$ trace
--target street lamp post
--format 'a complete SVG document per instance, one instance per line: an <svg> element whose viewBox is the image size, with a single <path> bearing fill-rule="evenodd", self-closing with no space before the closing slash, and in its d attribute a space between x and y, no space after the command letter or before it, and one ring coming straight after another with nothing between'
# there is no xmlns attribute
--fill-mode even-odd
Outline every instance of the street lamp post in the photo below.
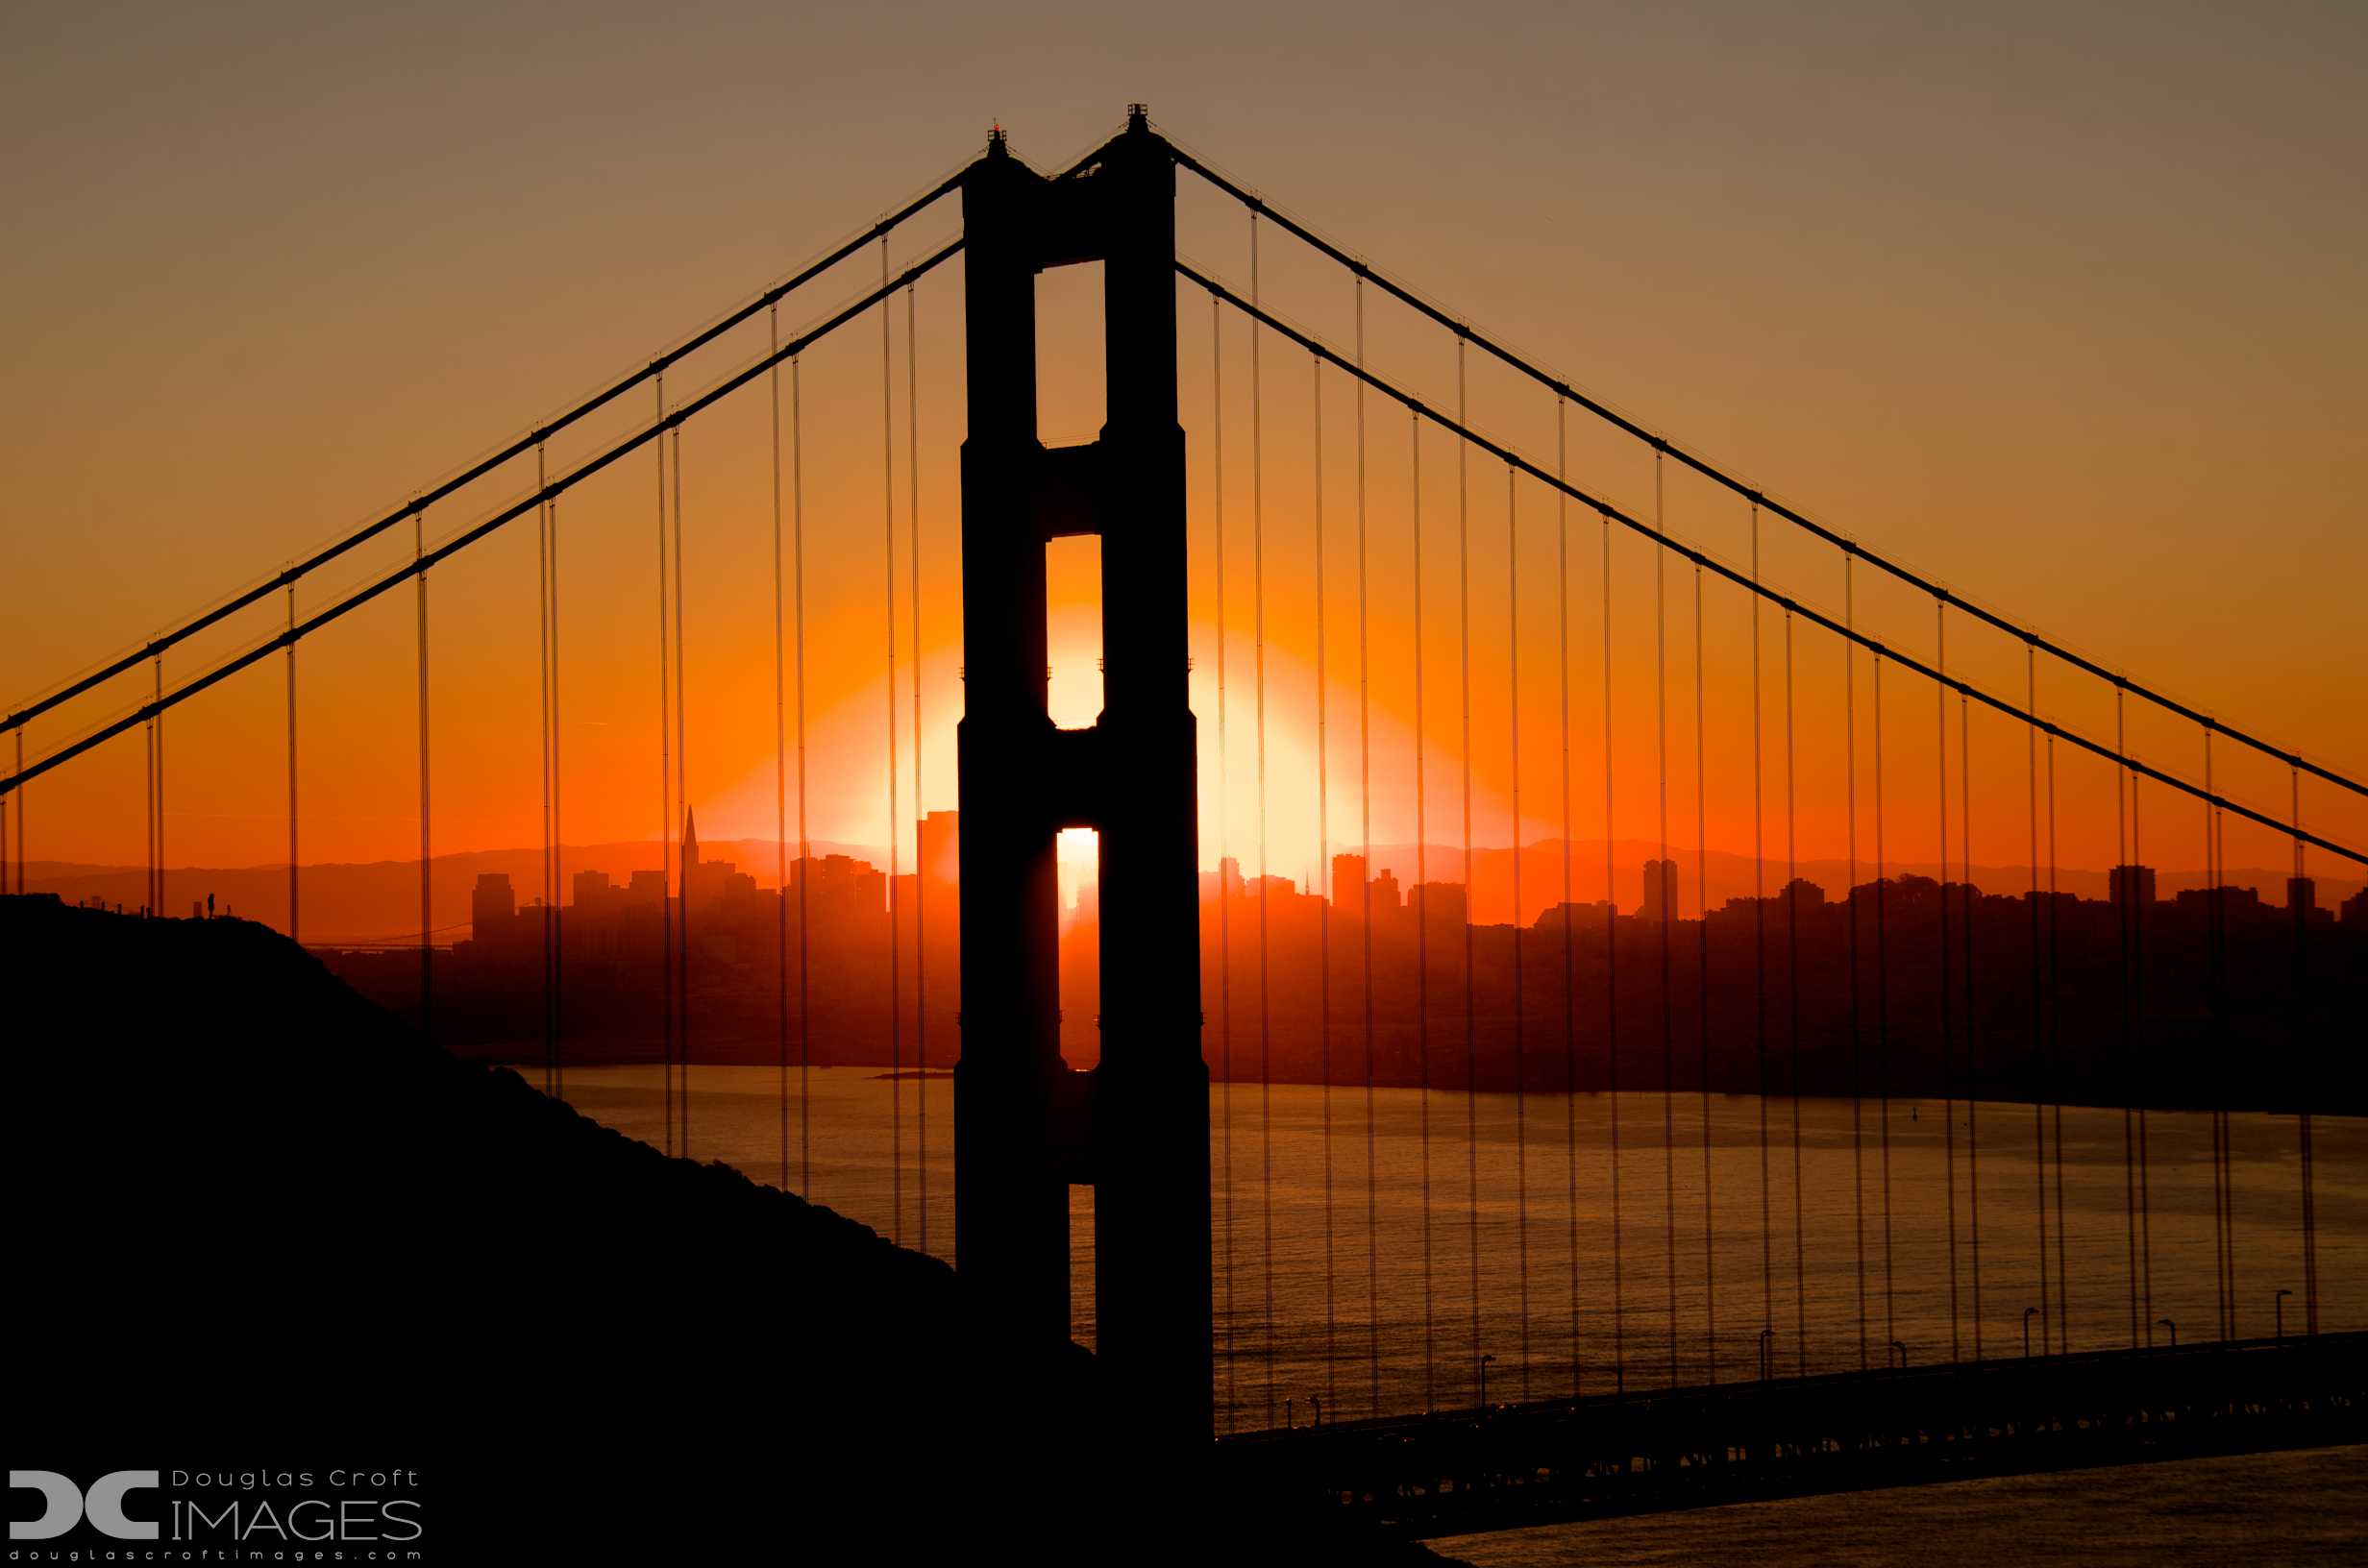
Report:
<svg viewBox="0 0 2368 1568"><path fill-rule="evenodd" d="M2171 1332L2171 1348L2177 1350L2177 1333L2175 1324L2172 1319L2165 1318L2157 1321Z"/></svg>
<svg viewBox="0 0 2368 1568"><path fill-rule="evenodd" d="M2026 1308L2023 1316L2023 1331L2025 1358L2029 1359L2031 1355L2031 1320L2034 1315L2038 1313L2043 1310L2036 1308Z"/></svg>
<svg viewBox="0 0 2368 1568"><path fill-rule="evenodd" d="M1899 1357L1899 1367L1904 1370L1908 1364L1908 1350L1904 1343L1894 1339L1890 1344L1890 1349L1898 1351Z"/></svg>
<svg viewBox="0 0 2368 1568"><path fill-rule="evenodd" d="M1495 1360L1492 1354L1483 1354L1479 1359L1479 1404L1481 1412L1484 1417L1488 1410L1487 1389L1487 1365Z"/></svg>
<svg viewBox="0 0 2368 1568"><path fill-rule="evenodd" d="M2281 1342L2282 1339L2282 1299L2294 1292L2288 1288L2281 1288L2276 1291L2274 1304L2277 1315L2276 1324L2276 1336Z"/></svg>
<svg viewBox="0 0 2368 1568"><path fill-rule="evenodd" d="M1770 1381L1772 1374L1772 1351L1770 1342L1776 1332L1770 1328L1760 1331L1759 1337L1759 1346L1762 1381Z"/></svg>

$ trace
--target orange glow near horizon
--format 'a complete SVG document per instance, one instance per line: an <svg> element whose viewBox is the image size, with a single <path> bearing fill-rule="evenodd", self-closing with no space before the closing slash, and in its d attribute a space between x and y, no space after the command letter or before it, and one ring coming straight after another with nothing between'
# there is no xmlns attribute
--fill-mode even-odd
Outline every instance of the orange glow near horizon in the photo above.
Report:
<svg viewBox="0 0 2368 1568"><path fill-rule="evenodd" d="M1751 596L1475 452L1378 397L1229 313L1213 330L1203 295L1179 293L1192 527L1192 700L1200 723L1203 868L1224 859L1322 892L1331 854L1400 845L1399 879L1464 880L1463 852L1573 841L1572 896L1604 897L1601 844L1616 842L1614 895L1628 904L1645 854L1674 855L1688 909L1757 887L1737 861L1879 866L2103 869L2132 856L2180 874L2207 865L2202 807L2151 784L2130 804L2108 765L1991 713L1938 700L1931 683ZM780 374L782 569L776 576L772 383L762 379L685 429L680 483L688 792L704 838L867 845L909 867L916 816L953 807L960 694L958 292L946 278L848 328ZM558 505L560 835L568 845L650 842L681 826L660 821L656 467L646 450L569 494ZM526 517L432 573L429 593L434 852L522 849L541 842L533 520ZM1574 419L1558 439L1550 402L1475 386L1529 452L1566 450L1573 478L1698 547L1914 657L1947 664L2016 702L2031 678L2020 644L1933 606L1774 521L1686 476ZM308 864L414 859L418 851L415 606L407 583L298 649L300 859ZM284 665L278 654L165 718L166 864L234 868L286 860ZM144 736L135 730L30 787L31 861L139 865ZM1089 724L1099 706L1099 542L1076 537L1048 547L1048 639L1056 723ZM2198 733L2043 660L2035 698L2046 717L2200 780ZM1039 415L1076 439L1100 408L1091 268L1047 274L1048 322ZM2274 814L2291 803L2285 772L2225 744L2214 752L2214 786ZM2230 818L2223 865L2284 874L2289 841ZM2305 821L2338 840L2368 844L2368 817L2336 791L2305 786ZM284 624L269 604L166 664L168 680ZM1413 385L1453 362L1404 332L1373 339ZM402 528L323 576L357 584L410 556ZM1522 918L1561 895L1560 856L1523 879ZM1511 919L1514 894L1475 869L1475 918ZM2341 887L2360 871L2314 852L2307 867ZM429 547L466 526L458 511L428 518ZM34 756L71 732L43 721L28 740ZM144 671L108 694L127 707L146 695ZM784 652L777 707L776 585ZM308 585L299 614L333 597ZM718 360L761 348L744 334Z"/></svg>

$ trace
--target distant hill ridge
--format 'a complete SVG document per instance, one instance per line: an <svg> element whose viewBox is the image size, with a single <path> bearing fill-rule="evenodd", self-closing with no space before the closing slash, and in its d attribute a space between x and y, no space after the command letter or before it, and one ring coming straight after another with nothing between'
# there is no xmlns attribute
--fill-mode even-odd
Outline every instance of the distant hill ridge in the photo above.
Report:
<svg viewBox="0 0 2368 1568"><path fill-rule="evenodd" d="M412 860L307 865L300 868L301 937L310 944L415 941L419 925L419 863ZM541 894L543 851L530 847L459 852L432 857L433 926L442 942L468 936L470 892L482 872L509 874L521 906ZM164 914L183 915L211 893L217 906L284 929L286 911L286 865L238 868L170 868ZM87 901L135 909L147 897L145 868L36 860L26 863L28 892L56 894L69 904ZM655 840L565 846L561 858L561 902L570 901L568 878L582 870L605 870L618 882L661 864ZM1712 904L1780 888L1788 872L1784 861L1713 850L1706 856ZM1564 853L1560 840L1542 840L1521 851L1520 923L1528 924L1563 896ZM1513 919L1513 853L1508 849L1474 845L1472 917L1483 924ZM776 842L746 838L703 845L703 859L733 861L765 887L776 885ZM1641 901L1642 865L1660 849L1643 840L1615 842L1613 897L1630 911ZM1800 862L1796 873L1838 899L1850 885L1875 879L1875 862L1824 858ZM1571 896L1582 903L1604 898L1603 840L1573 841L1569 853ZM2022 892L2035 880L2028 865L1951 866L1947 875L1993 894ZM2265 902L2283 905L2288 870L2253 867L2225 870L2222 884L2255 889ZM1417 881L1417 846L1405 843L1373 845L1371 870L1390 870L1405 887ZM2107 896L2107 872L2103 868L2058 867L2055 887L2086 899ZM1434 843L1424 845L1425 876L1431 881L1464 881L1463 847ZM1690 915L1699 908L1699 869L1692 851L1681 845L1670 849L1680 866L1680 909ZM1303 892L1323 888L1323 869L1276 858L1267 868ZM2368 885L2362 878L2316 874L2318 904L2330 908ZM884 870L890 860L883 846L813 841L816 855L845 854ZM2157 876L2159 897L2207 885L2205 871L2161 870ZM1899 861L1883 865L1883 874L1937 876L1943 868L1930 861ZM1257 874L1254 851L1234 856L1246 876ZM1335 843L1333 853L1356 853L1359 845Z"/></svg>

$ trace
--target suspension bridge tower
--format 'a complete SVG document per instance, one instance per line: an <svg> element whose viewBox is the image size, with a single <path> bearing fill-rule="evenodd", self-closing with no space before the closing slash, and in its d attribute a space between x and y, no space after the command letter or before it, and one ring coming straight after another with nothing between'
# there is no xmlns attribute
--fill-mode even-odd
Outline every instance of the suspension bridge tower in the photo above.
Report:
<svg viewBox="0 0 2368 1568"><path fill-rule="evenodd" d="M1184 442L1177 417L1173 152L1135 105L1126 131L1074 174L1048 181L1013 159L999 134L964 177L969 429L962 454L965 715L959 723L963 1016L956 1087L960 1257L974 1323L1018 1355L1059 1349L1071 1335L1068 1185L1094 1184L1098 1364L1106 1393L1145 1435L1204 1439L1210 1415L1209 1077L1200 1050L1196 723L1189 704ZM1095 260L1104 264L1107 420L1094 444L1048 450L1038 439L1034 277L1048 266ZM1078 533L1100 537L1103 590L1104 706L1093 727L1064 731L1048 715L1046 542ZM1100 861L1100 1065L1073 1073L1060 1056L1056 834L1073 826L1098 830Z"/></svg>

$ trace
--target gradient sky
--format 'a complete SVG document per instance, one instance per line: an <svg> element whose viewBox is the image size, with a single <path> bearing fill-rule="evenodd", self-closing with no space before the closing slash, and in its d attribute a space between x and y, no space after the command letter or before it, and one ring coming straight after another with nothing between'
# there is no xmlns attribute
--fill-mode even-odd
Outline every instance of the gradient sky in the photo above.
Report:
<svg viewBox="0 0 2368 1568"><path fill-rule="evenodd" d="M2368 772L2368 640L2360 631L2368 519L2358 489L2368 364L2368 116L2357 91L2368 20L2356 5L1536 5L826 7L819 6L12 6L0 60L8 247L0 665L10 698L41 691L387 506L681 335L974 156L992 121L1039 167L1057 166L1111 131L1133 99L1174 139L1601 398L1834 526L2091 655L2356 776ZM402 852L407 737L362 722L403 708L403 674L376 653L407 608L319 661L353 677L316 769L343 824L307 828L326 858ZM260 695L174 754L219 791L176 832L201 861L271 859L269 768L245 777L276 710ZM36 858L137 860L136 755L37 798ZM508 698L456 690L442 707L456 770L521 773L534 759ZM693 799L771 810L770 734L693 782ZM458 849L531 837L533 809L475 811L457 791L438 842ZM771 672L748 673L752 625L697 656L744 684L714 703L769 703ZM485 591L478 631L532 660L531 600ZM886 708L853 661L815 699L840 724ZM876 329L817 415L855 421L860 353L877 367ZM924 512L950 527L950 462L928 457ZM958 319L942 290L923 331L931 364ZM850 592L832 646L879 639ZM581 610L624 626L636 586ZM959 413L923 415L950 456ZM747 471L703 515L754 495ZM623 816L569 837L629 837ZM1200 257L1239 279L1239 248Z"/></svg>

